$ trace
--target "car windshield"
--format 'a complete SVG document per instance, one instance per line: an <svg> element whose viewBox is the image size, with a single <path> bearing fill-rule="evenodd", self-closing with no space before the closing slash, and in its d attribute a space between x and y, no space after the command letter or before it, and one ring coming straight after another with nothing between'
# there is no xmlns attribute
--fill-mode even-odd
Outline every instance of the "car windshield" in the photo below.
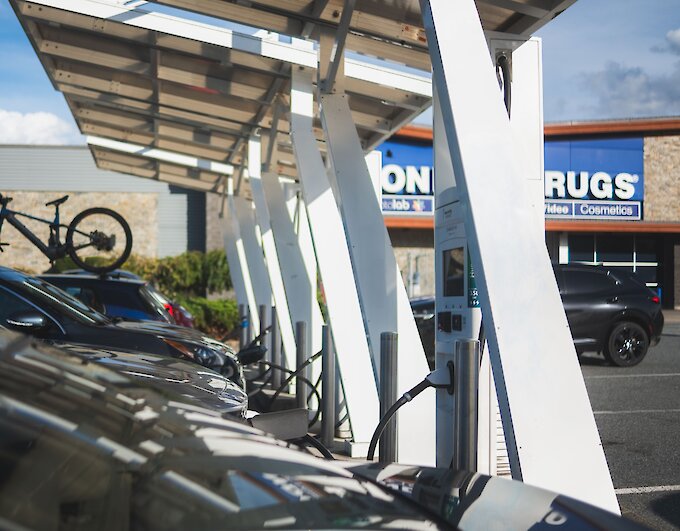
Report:
<svg viewBox="0 0 680 531"><path fill-rule="evenodd" d="M175 321L172 319L166 305L171 303L159 292L149 285L145 285L140 288L139 292L142 297L150 305L154 308L164 321L174 324Z"/></svg>
<svg viewBox="0 0 680 531"><path fill-rule="evenodd" d="M81 301L53 285L43 280L37 278L22 276L17 276L7 280L10 284L22 292L27 294L30 298L48 306L63 315L65 315L81 323L88 324L106 324L110 322L109 318L86 305Z"/></svg>

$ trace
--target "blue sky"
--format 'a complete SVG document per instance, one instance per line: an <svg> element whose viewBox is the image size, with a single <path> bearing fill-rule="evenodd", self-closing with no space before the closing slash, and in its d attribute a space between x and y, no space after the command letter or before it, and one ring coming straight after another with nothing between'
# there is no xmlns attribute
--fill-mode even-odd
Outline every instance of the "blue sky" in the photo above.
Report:
<svg viewBox="0 0 680 531"><path fill-rule="evenodd" d="M538 33L543 40L544 64L544 112L546 122L665 116L680 116L680 0L580 0ZM7 0L0 0L0 125L0 143L83 143L63 97L53 89Z"/></svg>

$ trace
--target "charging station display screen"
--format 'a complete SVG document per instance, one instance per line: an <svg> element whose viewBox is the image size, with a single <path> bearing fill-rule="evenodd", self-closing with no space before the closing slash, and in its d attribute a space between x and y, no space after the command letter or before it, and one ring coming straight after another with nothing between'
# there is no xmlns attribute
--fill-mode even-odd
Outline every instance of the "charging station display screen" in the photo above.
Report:
<svg viewBox="0 0 680 531"><path fill-rule="evenodd" d="M464 247L459 247L451 249L444 250L442 254L443 260L443 297L462 297L464 294L464 274L465 270L464 253Z"/></svg>

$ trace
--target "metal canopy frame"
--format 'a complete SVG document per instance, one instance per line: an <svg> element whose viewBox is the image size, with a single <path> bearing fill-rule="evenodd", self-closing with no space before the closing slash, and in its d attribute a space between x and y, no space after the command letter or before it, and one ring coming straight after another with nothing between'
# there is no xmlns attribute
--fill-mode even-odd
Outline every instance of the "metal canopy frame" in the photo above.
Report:
<svg viewBox="0 0 680 531"><path fill-rule="evenodd" d="M255 133L272 127L276 96L290 93L290 69L295 66L316 67L317 52L306 43L287 43L124 5L113 0L44 0L37 2L12 0L12 4L54 87L62 92L83 134L184 154L212 161L239 165L244 163L247 140ZM430 105L431 87L428 78L354 60L345 60L346 85L353 117L364 149L370 150ZM110 148L91 149L97 163L145 177L163 178L169 170L139 153L128 150L123 166L111 162ZM288 135L290 128L286 116L281 116L276 126L278 160L272 161L277 173L295 178L295 161ZM322 124L317 120L314 130L323 150ZM203 182L195 187L201 190L210 189ZM205 182L216 182L209 174Z"/></svg>
<svg viewBox="0 0 680 531"><path fill-rule="evenodd" d="M277 103L292 98L291 81L302 70L316 69L321 54L305 38L321 39L333 34L334 48L318 66L328 84L320 92L332 93L334 81L341 78L348 109L360 149L370 150L431 104L430 68L434 69L451 158L460 184L475 271L479 276L482 310L489 323L488 344L516 477L616 510L616 501L583 382L574 357L565 359L573 349L553 280L548 273L547 255L532 226L533 218L516 207L496 233L491 222L511 182L519 181L520 155L512 151L512 133L490 67L489 50L511 52L576 0L249 0L164 0L131 4L116 0L10 0L55 88L62 91L82 133L88 134L94 159L102 167L213 192L224 191L225 176L245 164L247 139L259 135L274 143L271 172L298 179L297 165L307 154L319 173L323 165L314 151L327 152L316 103L295 134L301 145L290 145L291 116L276 113ZM527 293L534 294L539 287L549 293L534 308L529 301L521 313L510 309L517 286L529 283L521 276L511 279L494 260L500 257L494 247L514 237L526 253L522 260L537 271L538 279ZM354 428L364 440L377 411L360 411L357 392L368 392L372 406L377 399L366 376L370 354L361 341L362 351L356 358L364 370L345 391ZM154 3L290 36L290 44L276 37L241 34L217 26L141 9L140 5ZM528 326L548 325L537 339L543 353L554 345L553 354L532 367L516 331L527 332ZM250 254L265 258L254 239L253 212L245 208L243 195L229 198L243 230L247 228ZM322 195L306 198L310 219L324 216L309 203L321 197L329 208L335 206L329 181L320 184L309 174L303 176L308 188L317 189ZM350 293L355 312L358 286L345 270ZM342 48L370 59L339 61ZM493 161L479 144L479 138L491 139L494 154ZM502 174L509 178L496 191L488 178ZM259 298L271 303L271 289L262 291ZM558 388L549 384L557 373L562 380ZM583 491L582 475L590 478L589 488ZM335 218L333 229L340 237L341 227ZM342 262L347 265L349 250L343 250ZM347 377L348 357L340 364ZM385 66L385 61L402 65L401 69ZM345 231L348 246L353 246L352 235ZM322 276L334 268L320 265ZM311 94L311 85L305 81L304 94ZM581 443L583 452L575 456L574 448ZM340 300L346 296L334 286ZM529 383L522 379L528 369Z"/></svg>

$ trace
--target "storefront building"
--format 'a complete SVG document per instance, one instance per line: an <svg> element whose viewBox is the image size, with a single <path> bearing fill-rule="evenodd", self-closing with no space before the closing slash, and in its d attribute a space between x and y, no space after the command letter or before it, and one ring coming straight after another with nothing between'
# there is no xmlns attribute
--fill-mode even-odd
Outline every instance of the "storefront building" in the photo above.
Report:
<svg viewBox="0 0 680 531"><path fill-rule="evenodd" d="M546 125L545 130L545 219L546 243L553 262L602 264L635 272L653 289L658 292L666 309L680 306L680 119L655 119ZM434 208L431 129L406 127L379 148L382 154L382 169L380 177L381 203L386 223L411 297L433 294L433 216Z"/></svg>

